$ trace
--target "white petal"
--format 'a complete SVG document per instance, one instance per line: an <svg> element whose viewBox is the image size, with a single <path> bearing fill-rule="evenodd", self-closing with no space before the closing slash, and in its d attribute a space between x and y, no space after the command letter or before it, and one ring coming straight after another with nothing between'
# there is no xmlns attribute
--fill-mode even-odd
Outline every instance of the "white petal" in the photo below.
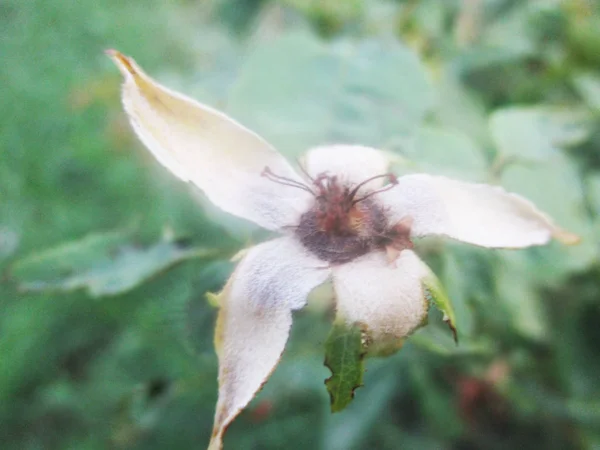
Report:
<svg viewBox="0 0 600 450"><path fill-rule="evenodd" d="M375 345L391 343L408 335L422 324L427 316L428 304L422 280L430 274L428 267L410 250L403 250L395 261L390 262L385 252L375 252L333 269L333 282L336 295L338 315L350 324L358 324L364 327Z"/></svg>
<svg viewBox="0 0 600 450"><path fill-rule="evenodd" d="M374 176L385 174L389 166L389 160L382 151L372 148L354 145L333 145L313 148L306 153L304 162L307 172L314 178L321 174L326 173L330 175L336 175L349 184L357 184L366 180ZM375 189L383 184L385 179L381 178L368 183L366 187L369 190Z"/></svg>
<svg viewBox="0 0 600 450"><path fill-rule="evenodd" d="M290 237L284 237L256 246L248 251L230 279L220 297L221 305L215 339L219 362L219 394L210 449L221 449L223 434L228 426L254 396L274 369L284 349L292 320L292 310L303 307L310 291L328 278L330 271L316 258L306 253L302 246Z"/></svg>
<svg viewBox="0 0 600 450"><path fill-rule="evenodd" d="M547 215L540 211L529 201L518 195L510 193L499 187L483 184L467 183L447 178L422 174L415 174L399 178L397 186L376 196L388 211L390 221L394 222L408 216L412 219L411 236L444 235L465 242L485 247L506 248L517 248L545 244L554 236L566 243L575 243L577 237L555 226Z"/></svg>
<svg viewBox="0 0 600 450"><path fill-rule="evenodd" d="M159 162L184 181L190 181L199 187L213 203L228 212L253 221L267 229L276 229L286 225L294 224L310 199L310 194L297 188L282 185L269 180L261 175L266 166L277 175L301 181L288 162L263 139L224 114L164 87L154 81L131 59L115 51L108 51L111 57L124 75L123 104L135 131Z"/></svg>

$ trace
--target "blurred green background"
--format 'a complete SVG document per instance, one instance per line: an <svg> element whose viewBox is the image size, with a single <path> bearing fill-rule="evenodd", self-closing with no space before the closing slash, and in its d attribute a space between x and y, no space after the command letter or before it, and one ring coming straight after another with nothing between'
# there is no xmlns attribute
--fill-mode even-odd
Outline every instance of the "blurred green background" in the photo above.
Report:
<svg viewBox="0 0 600 450"><path fill-rule="evenodd" d="M321 364L331 316L316 301L297 314L290 342L282 362L262 392L231 427L224 443L228 449L510 449L515 448L600 449L600 4L592 0L346 0L146 0L0 0L0 368L0 449L201 449L208 443L217 391L217 361L211 344L216 311L205 293L218 290L231 271L230 257L238 250L266 238L263 232L220 212L161 168L134 138L119 103L120 76L102 50L114 47L132 56L159 81L224 110L268 139L292 159L314 144L345 142L376 146L394 153L397 172L427 171L473 181L498 183L533 200L562 226L583 236L579 247L549 246L516 252L487 250L430 239L418 243L418 250L440 277L455 303L461 344L457 347L437 314L394 357L368 360L365 383L348 409L332 416L323 382L330 372Z"/></svg>

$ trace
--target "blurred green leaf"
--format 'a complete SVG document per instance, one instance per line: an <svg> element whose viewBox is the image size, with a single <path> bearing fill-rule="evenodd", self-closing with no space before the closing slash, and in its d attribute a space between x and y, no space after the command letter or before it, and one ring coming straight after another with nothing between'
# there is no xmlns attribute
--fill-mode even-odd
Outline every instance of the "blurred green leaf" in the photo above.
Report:
<svg viewBox="0 0 600 450"><path fill-rule="evenodd" d="M530 278L536 278L547 283L551 280L555 282L568 273L582 270L599 260L592 225L585 203L581 178L574 163L566 157L558 153L543 162L528 164L511 164L502 173L502 185L511 191L524 196L534 202L536 206L546 213L561 227L580 236L582 241L577 245L567 246L554 242L546 246L518 252L502 252L503 257L513 260L528 261L526 270Z"/></svg>
<svg viewBox="0 0 600 450"><path fill-rule="evenodd" d="M342 40L328 44L306 33L295 32L282 35L274 42L260 45L247 59L238 80L229 97L228 110L246 125L265 137L281 150L296 155L312 146L330 143L348 143L385 147L390 143L404 140L413 133L432 103L432 95L423 70L415 54L398 42L391 40Z"/></svg>
<svg viewBox="0 0 600 450"><path fill-rule="evenodd" d="M492 343L485 339L475 340L462 340L458 346L451 336L446 330L433 324L416 331L410 338L409 343L418 348L441 357L458 357L462 356L471 357L479 357L492 355L496 350Z"/></svg>
<svg viewBox="0 0 600 450"><path fill-rule="evenodd" d="M482 45L491 53L497 49L501 49L506 58L522 58L534 54L536 45L532 28L530 23L530 19L533 11L532 4L528 2L521 2L520 4L515 2L514 6L507 13L500 16L493 23L488 25L482 38L481 37Z"/></svg>
<svg viewBox="0 0 600 450"><path fill-rule="evenodd" d="M247 31L252 24L253 21L259 13L264 0L218 0L216 3L216 14L220 22L226 24L233 32L242 34Z"/></svg>
<svg viewBox="0 0 600 450"><path fill-rule="evenodd" d="M474 295L476 282L475 278L477 274L468 272L460 261L460 256L449 248L445 248L443 256L444 267L441 273L444 285L448 293L449 297L453 299L452 305L456 315L456 327L461 330L461 336L472 336L474 327L474 317L472 308L468 300Z"/></svg>
<svg viewBox="0 0 600 450"><path fill-rule="evenodd" d="M325 344L325 365L332 371L332 376L325 381L326 386L330 396L331 406L331 412L341 412L353 399L355 390L362 385L363 381L365 349L363 342L363 332L358 326L350 326L340 321L335 321Z"/></svg>
<svg viewBox="0 0 600 450"><path fill-rule="evenodd" d="M598 15L596 2L589 2L589 7L583 2L573 2L575 5L573 9L577 8L577 3L581 3L579 13L571 15L568 30L568 34L569 42L572 47L572 51L577 54L584 63L593 66L597 66L600 62L600 57L597 50L600 45L600 17ZM592 11L595 6L596 11Z"/></svg>
<svg viewBox="0 0 600 450"><path fill-rule="evenodd" d="M515 331L521 335L533 340L542 341L548 337L548 324L545 311L541 304L541 300L533 280L520 276L522 270L518 265L510 264L497 264L495 275L496 290L499 298L498 307L503 306L507 308L507 312L510 318L510 322Z"/></svg>
<svg viewBox="0 0 600 450"><path fill-rule="evenodd" d="M542 160L555 154L558 149L573 146L581 143L588 138L591 130L591 116L584 109L572 109L545 107L513 107L498 110L490 116L490 129L499 154L504 158L513 157L525 160Z"/></svg>
<svg viewBox="0 0 600 450"><path fill-rule="evenodd" d="M436 82L437 101L435 107L436 118L445 126L461 132L481 145L486 145L490 142L487 112L482 101L473 94L461 81L456 64L449 64L443 68Z"/></svg>
<svg viewBox="0 0 600 450"><path fill-rule="evenodd" d="M21 289L27 291L70 291L85 288L94 297L116 295L130 290L164 270L182 261L194 258L206 258L218 255L217 250L202 248L187 248L167 238L163 239L148 247L139 247L132 245L130 235L125 232L109 232L89 235L81 240L64 244L52 249L29 256L15 263L12 267L12 275L17 281Z"/></svg>
<svg viewBox="0 0 600 450"><path fill-rule="evenodd" d="M322 33L328 35L337 30L345 23L360 18L365 8L365 3L360 0L347 0L342 2L335 0L276 0L281 4L291 6L298 10L309 17Z"/></svg>
<svg viewBox="0 0 600 450"><path fill-rule="evenodd" d="M19 243L19 236L16 232L11 229L7 227L0 226L0 264L4 260L9 258L17 250Z"/></svg>
<svg viewBox="0 0 600 450"><path fill-rule="evenodd" d="M588 179L588 194L590 203L595 216L600 219L600 173L592 174Z"/></svg>
<svg viewBox="0 0 600 450"><path fill-rule="evenodd" d="M459 436L463 427L454 410L455 406L453 399L446 395L443 387L436 383L431 372L424 369L422 365L414 364L409 367L410 378L415 388L415 394L423 399L423 408L430 420L431 421L429 425L434 427L447 439Z"/></svg>
<svg viewBox="0 0 600 450"><path fill-rule="evenodd" d="M593 234L595 237L595 245L600 245L600 174L594 174L588 178L588 200L593 213L594 221L593 225L594 229Z"/></svg>
<svg viewBox="0 0 600 450"><path fill-rule="evenodd" d="M459 132L437 127L426 126L418 130L413 143L407 145L403 154L413 162L412 172L417 171L454 177L467 180L484 182L487 178L486 163L481 149L467 136Z"/></svg>
<svg viewBox="0 0 600 450"><path fill-rule="evenodd" d="M580 95L583 101L590 107L596 110L600 110L600 75L593 72L581 72L573 74L573 83Z"/></svg>

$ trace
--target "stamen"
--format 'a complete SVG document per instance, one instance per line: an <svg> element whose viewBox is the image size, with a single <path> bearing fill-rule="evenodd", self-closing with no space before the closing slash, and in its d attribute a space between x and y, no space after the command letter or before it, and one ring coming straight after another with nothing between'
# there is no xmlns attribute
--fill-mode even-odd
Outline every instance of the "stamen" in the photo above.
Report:
<svg viewBox="0 0 600 450"><path fill-rule="evenodd" d="M271 181L284 185L301 189L308 192L315 197L315 194L309 187L304 184L289 178L277 175L272 172L268 166L265 167L260 175L265 177Z"/></svg>
<svg viewBox="0 0 600 450"><path fill-rule="evenodd" d="M380 178L389 177L390 184L379 189L369 193L362 197L352 202L352 206L372 196L390 189L398 184L397 176L392 173L388 173L386 174L378 175L370 178L358 184L349 194L350 198L353 198L357 194L359 189L367 183Z"/></svg>
<svg viewBox="0 0 600 450"><path fill-rule="evenodd" d="M397 179L395 175L391 173L387 173L385 174L377 175L365 180L357 185L350 193L350 198L353 198L357 193L360 188L366 184L374 180L386 177L389 177L391 183L395 184L397 183Z"/></svg>
<svg viewBox="0 0 600 450"><path fill-rule="evenodd" d="M313 184L318 188L321 194L329 189L331 184L331 180L329 176L325 172L317 175L317 177L313 180Z"/></svg>
<svg viewBox="0 0 600 450"><path fill-rule="evenodd" d="M297 164L301 171L313 184L315 183L315 179L309 174L307 170L303 165L300 160L301 159L296 159Z"/></svg>

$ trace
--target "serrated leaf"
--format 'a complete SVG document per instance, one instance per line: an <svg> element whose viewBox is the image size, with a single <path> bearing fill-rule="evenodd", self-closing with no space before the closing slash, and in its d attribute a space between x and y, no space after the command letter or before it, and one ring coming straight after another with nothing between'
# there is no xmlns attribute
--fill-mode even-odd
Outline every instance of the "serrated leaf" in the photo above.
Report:
<svg viewBox="0 0 600 450"><path fill-rule="evenodd" d="M443 320L447 323L451 330L453 335L454 341L458 344L458 338L456 324L456 317L451 302L438 278L431 272L428 276L423 279L422 282L429 300L431 302L443 313Z"/></svg>
<svg viewBox="0 0 600 450"><path fill-rule="evenodd" d="M229 98L228 111L237 119L266 138L278 148L296 155L312 146L330 143L348 143L385 147L387 143L411 135L431 105L432 97L425 74L415 54L400 43L390 40L339 41L330 45L309 34L295 32L281 36L274 42L262 45L249 57Z"/></svg>
<svg viewBox="0 0 600 450"><path fill-rule="evenodd" d="M330 396L331 412L338 412L344 409L352 401L355 389L361 386L363 381L365 349L363 343L362 330L357 326L350 326L340 321L336 321L333 325L325 345L325 365L332 371L332 376L325 381L326 386Z"/></svg>
<svg viewBox="0 0 600 450"><path fill-rule="evenodd" d="M329 450L357 450L365 448L365 442L380 419L398 394L409 389L409 384L406 379L407 371L403 370L411 359L386 359L380 358L370 362L369 370L365 375L366 379L365 384L360 396L353 401L343 414L329 414L324 418L325 428L329 431L323 434L321 448Z"/></svg>
<svg viewBox="0 0 600 450"><path fill-rule="evenodd" d="M116 295L130 290L167 268L186 259L210 257L218 253L212 249L184 247L169 239L165 238L147 247L137 247L132 244L130 233L124 232L95 233L77 241L71 242L27 257L12 265L12 277L18 281L20 289L27 291L69 291L85 289L94 297Z"/></svg>
<svg viewBox="0 0 600 450"><path fill-rule="evenodd" d="M558 149L576 145L584 141L589 137L591 130L591 115L583 109L576 109L545 107L514 107L497 110L490 116L490 126L493 139L499 153L504 157L512 157L524 160L542 160L556 154Z"/></svg>

